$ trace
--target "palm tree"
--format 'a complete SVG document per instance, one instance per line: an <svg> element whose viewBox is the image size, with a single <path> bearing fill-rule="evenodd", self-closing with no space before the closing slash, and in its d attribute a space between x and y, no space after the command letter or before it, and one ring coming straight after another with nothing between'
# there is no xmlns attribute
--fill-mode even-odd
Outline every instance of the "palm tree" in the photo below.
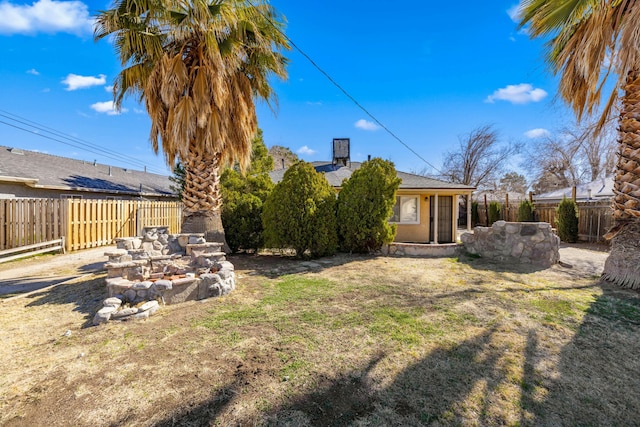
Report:
<svg viewBox="0 0 640 427"><path fill-rule="evenodd" d="M113 92L116 105L119 109L125 96L137 95L140 101L144 101L151 120L150 141L155 152L162 151L169 166L173 166L178 161L185 167L185 183L182 199L184 206L182 232L207 232L207 239L225 242L220 213L222 201L219 184L220 167L235 161L246 167L250 159L252 142L257 126L254 98L264 100L272 107L276 97L269 82L271 76L286 78L286 58L279 52L290 47L282 31L283 21L271 6L265 3L254 5L251 0L116 0L112 9L98 13L93 37L98 40L108 37L113 43L123 68L115 80Z"/></svg>
<svg viewBox="0 0 640 427"><path fill-rule="evenodd" d="M532 37L550 37L547 43L547 61L555 74L560 76L559 88L560 96L573 108L579 120L583 115L593 114L599 109L602 92L611 89L608 99L602 110L599 129L618 111L618 156L615 174L613 210L614 226L607 235L611 239L611 252L606 262L602 278L623 287L640 288L640 3L633 0L522 0L520 5L521 27L528 26ZM615 81L607 85L611 76L615 76Z"/></svg>

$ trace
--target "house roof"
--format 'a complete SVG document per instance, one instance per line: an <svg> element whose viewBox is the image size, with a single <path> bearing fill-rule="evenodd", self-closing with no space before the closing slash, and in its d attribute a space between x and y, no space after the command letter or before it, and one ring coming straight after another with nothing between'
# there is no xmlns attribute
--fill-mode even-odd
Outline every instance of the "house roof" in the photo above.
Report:
<svg viewBox="0 0 640 427"><path fill-rule="evenodd" d="M171 182L167 176L68 158L3 146L0 146L0 182L22 183L33 188L61 190L68 190L142 196L158 196L171 197L176 195L170 188Z"/></svg>
<svg viewBox="0 0 640 427"><path fill-rule="evenodd" d="M414 189L445 190L474 190L475 187L448 182L428 177L397 171L397 175L402 181L399 187L401 189ZM344 179L348 179L355 170L359 169L362 164L361 162L350 162L347 166L335 165L330 162L322 161L311 162L317 172L324 173L330 185L337 188L341 188ZM271 171L269 175L274 183L278 183L283 179L286 169Z"/></svg>
<svg viewBox="0 0 640 427"><path fill-rule="evenodd" d="M608 176L610 177L600 178L589 183L581 184L576 186L576 199L584 201L589 200L607 200L613 197L613 188L614 180L613 176ZM534 201L560 201L564 198L572 198L572 187L566 187L549 192L536 195L533 196Z"/></svg>

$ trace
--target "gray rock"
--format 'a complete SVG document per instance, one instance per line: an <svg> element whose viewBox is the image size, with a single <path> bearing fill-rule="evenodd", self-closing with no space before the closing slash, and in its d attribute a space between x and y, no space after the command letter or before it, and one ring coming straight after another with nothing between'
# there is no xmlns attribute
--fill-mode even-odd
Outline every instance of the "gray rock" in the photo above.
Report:
<svg viewBox="0 0 640 427"><path fill-rule="evenodd" d="M126 301L129 302L133 302L136 298L137 294L135 290L131 289L129 289L123 293Z"/></svg>
<svg viewBox="0 0 640 427"><path fill-rule="evenodd" d="M158 280L151 286L157 291L163 292L161 291L169 290L173 288L173 284L172 281L168 280Z"/></svg>
<svg viewBox="0 0 640 427"><path fill-rule="evenodd" d="M142 312L154 309L155 307L156 311L159 307L159 305L158 301L154 301L156 300L152 301L149 301L140 306L138 309L139 312Z"/></svg>
<svg viewBox="0 0 640 427"><path fill-rule="evenodd" d="M111 318L116 320L121 319L125 317L133 315L137 313L138 313L139 309L136 307L128 307L113 313L111 316Z"/></svg>
<svg viewBox="0 0 640 427"><path fill-rule="evenodd" d="M153 282L147 281L143 281L141 282L137 282L133 284L132 289L139 290L146 290L150 288L153 284Z"/></svg>
<svg viewBox="0 0 640 427"><path fill-rule="evenodd" d="M108 306L112 306L116 308L116 309L120 307L121 306L123 302L121 299L115 297L111 297L106 299L103 301L103 306L108 307Z"/></svg>
<svg viewBox="0 0 640 427"><path fill-rule="evenodd" d="M131 317L136 320L141 320L148 319L151 313L148 311L145 311L134 314L132 317L131 315Z"/></svg>
<svg viewBox="0 0 640 427"><path fill-rule="evenodd" d="M111 315L116 311L115 307L108 306L110 307L104 307L98 311L94 317L93 322L95 326L102 324L107 323L111 317Z"/></svg>

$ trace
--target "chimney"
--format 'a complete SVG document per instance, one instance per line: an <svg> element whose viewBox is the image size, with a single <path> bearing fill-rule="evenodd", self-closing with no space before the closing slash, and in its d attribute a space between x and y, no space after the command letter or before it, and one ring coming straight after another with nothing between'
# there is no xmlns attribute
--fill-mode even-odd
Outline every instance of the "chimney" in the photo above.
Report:
<svg viewBox="0 0 640 427"><path fill-rule="evenodd" d="M93 166L96 166L97 164L97 160L94 159Z"/></svg>
<svg viewBox="0 0 640 427"><path fill-rule="evenodd" d="M113 167L109 166L109 176L112 176L112 168Z"/></svg>
<svg viewBox="0 0 640 427"><path fill-rule="evenodd" d="M368 161L372 160L371 159L371 155L369 153L368 157Z"/></svg>
<svg viewBox="0 0 640 427"><path fill-rule="evenodd" d="M147 168L145 164L144 169L145 174L147 172Z"/></svg>
<svg viewBox="0 0 640 427"><path fill-rule="evenodd" d="M282 165L282 169L285 169L285 160L283 157L281 160Z"/></svg>
<svg viewBox="0 0 640 427"><path fill-rule="evenodd" d="M346 167L348 163L350 163L350 138L333 138L333 155L332 164L336 165L339 164Z"/></svg>

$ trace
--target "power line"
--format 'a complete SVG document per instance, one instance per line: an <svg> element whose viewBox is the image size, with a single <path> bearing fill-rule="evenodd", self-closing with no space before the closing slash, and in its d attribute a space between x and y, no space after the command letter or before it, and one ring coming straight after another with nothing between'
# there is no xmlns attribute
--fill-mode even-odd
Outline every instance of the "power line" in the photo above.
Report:
<svg viewBox="0 0 640 427"><path fill-rule="evenodd" d="M323 69L286 34L272 21L270 17L266 15L255 5L249 0L249 2L272 26L278 32L306 59L323 75L351 101L370 118L385 131L423 162L432 168L442 176L444 175L441 171L425 159L393 132L376 117L371 113L361 104Z"/></svg>
<svg viewBox="0 0 640 427"><path fill-rule="evenodd" d="M163 175L165 172L155 168L149 167L143 162L133 157L125 155L109 150L107 150L89 142L72 136L4 110L0 109L0 116L21 124L55 136L55 137L48 136L36 131L3 121L1 123L14 128L54 141L76 148L96 154L115 160L156 172Z"/></svg>

